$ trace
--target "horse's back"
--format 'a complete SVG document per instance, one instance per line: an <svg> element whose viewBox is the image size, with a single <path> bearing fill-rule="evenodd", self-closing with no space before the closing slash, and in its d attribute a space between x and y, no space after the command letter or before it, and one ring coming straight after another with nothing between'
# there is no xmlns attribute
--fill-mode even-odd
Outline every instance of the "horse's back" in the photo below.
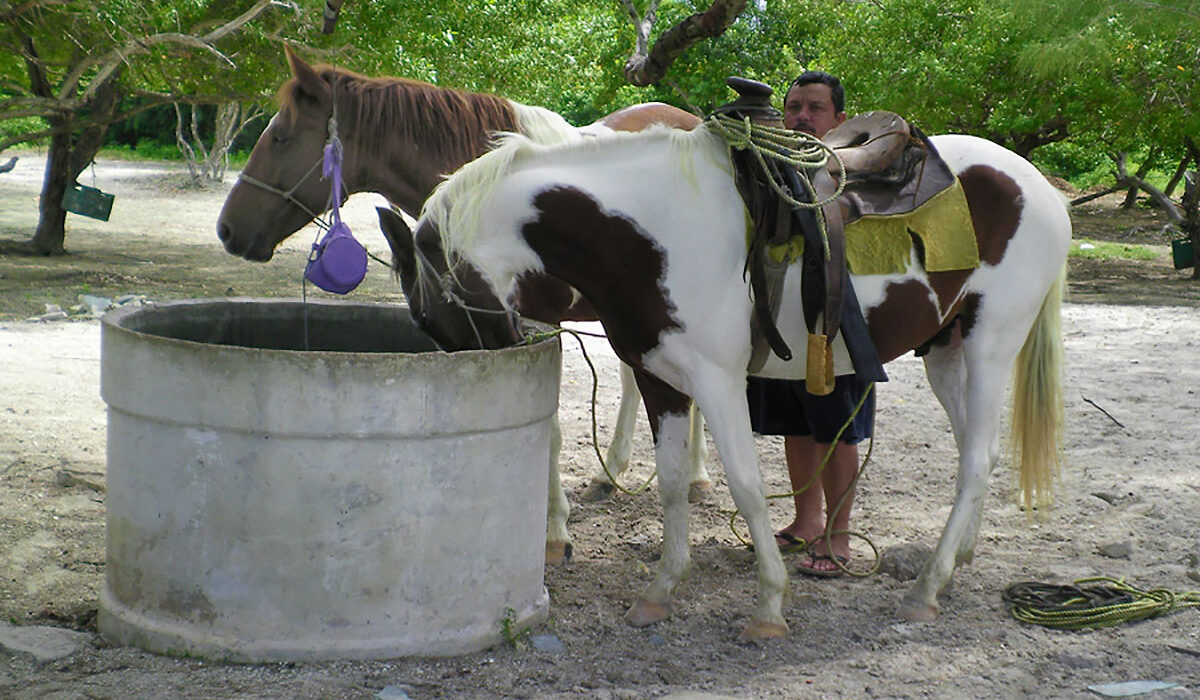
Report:
<svg viewBox="0 0 1200 700"><path fill-rule="evenodd" d="M1055 273L1065 260L1071 237L1071 224L1066 199L1031 162L994 142L973 136L952 134L931 137L933 145L962 183L976 228L981 260L985 265L996 266L1013 254L1029 263L1035 258L1053 266Z"/></svg>

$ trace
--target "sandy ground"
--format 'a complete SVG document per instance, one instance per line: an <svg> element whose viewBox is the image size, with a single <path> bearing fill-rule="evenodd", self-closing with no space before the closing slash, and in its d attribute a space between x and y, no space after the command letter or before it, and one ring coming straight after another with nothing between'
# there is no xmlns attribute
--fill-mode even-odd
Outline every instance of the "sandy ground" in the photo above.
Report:
<svg viewBox="0 0 1200 700"><path fill-rule="evenodd" d="M674 617L648 630L631 629L621 617L637 590L648 582L660 547L660 515L655 488L602 503L573 503L574 561L545 571L552 615L533 634L558 638L562 650L504 646L456 658L232 666L111 646L95 633L94 617L104 573L105 407L99 396L99 323L93 320L52 323L0 322L0 613L12 624L67 627L88 633L80 652L43 666L21 656L0 656L0 698L334 698L547 697L835 697L1096 697L1088 685L1143 679L1180 683L1149 698L1191 698L1200 690L1200 610L1092 632L1062 632L1021 624L1008 617L999 593L1012 582L1030 580L1063 584L1093 574L1124 577L1136 585L1179 592L1200 589L1200 467L1197 462L1200 315L1194 305L1160 306L1072 303L1065 307L1067 460L1058 503L1045 520L1031 520L1013 505L1007 462L997 467L974 562L960 569L935 623L901 623L893 613L908 583L903 572L834 580L792 579L791 637L768 644L740 644L735 637L751 614L755 584L752 558L727 526L732 505L714 449L709 464L716 487L692 512L693 572L678 595ZM877 435L856 505L854 526L888 552L913 544L933 545L948 512L954 487L955 452L947 421L929 390L919 361L907 356L887 366L892 380L880 389ZM562 479L571 493L582 491L597 467L590 436L591 375L574 340L567 339L560 413L563 425ZM173 203L195 225L155 225L154 233L208 254L222 190L206 193L150 193ZM618 386L615 360L601 340L586 341L598 369L601 443L612 429ZM759 438L761 468L770 493L786 491L782 452L775 438ZM638 432L631 484L641 482L653 469L648 429ZM96 236L146 241L151 229L120 224ZM354 231L372 235L370 204L354 201ZM81 257L101 258L100 246L74 230ZM0 197L28 196L19 181L0 178ZM280 265L295 265L311 237L303 235ZM131 209L149 218L164 206L150 199ZM0 233L28 231L3 211ZM855 566L870 567L870 548L855 546ZM771 508L777 526L788 522L789 509L779 502ZM373 269L380 289L391 281Z"/></svg>

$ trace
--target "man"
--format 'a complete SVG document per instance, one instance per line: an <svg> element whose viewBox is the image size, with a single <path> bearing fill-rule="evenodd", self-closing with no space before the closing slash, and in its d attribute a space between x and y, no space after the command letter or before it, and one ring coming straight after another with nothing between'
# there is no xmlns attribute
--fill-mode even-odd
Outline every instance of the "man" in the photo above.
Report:
<svg viewBox="0 0 1200 700"><path fill-rule="evenodd" d="M793 490L806 489L794 497L796 512L795 520L776 534L777 542L783 552L805 551L805 559L798 565L799 572L820 577L837 577L844 572L838 561L847 562L850 554L849 519L854 493L852 487L859 463L857 444L872 435L874 412L874 391L838 441L818 480L813 479L841 427L851 415L868 385L851 375L837 377L834 391L825 397L808 394L802 381L749 378L747 391L753 430L764 435L783 435L786 461ZM784 97L784 124L788 128L820 137L846 119L843 88L838 78L823 71L808 71L795 78ZM828 525L835 534L827 543L823 537Z"/></svg>

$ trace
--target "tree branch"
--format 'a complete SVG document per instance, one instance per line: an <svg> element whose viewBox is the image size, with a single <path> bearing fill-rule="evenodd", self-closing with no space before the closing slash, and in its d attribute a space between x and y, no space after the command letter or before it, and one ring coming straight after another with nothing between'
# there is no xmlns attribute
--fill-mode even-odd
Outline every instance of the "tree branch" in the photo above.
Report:
<svg viewBox="0 0 1200 700"><path fill-rule="evenodd" d="M624 70L626 80L636 86L645 87L662 79L672 62L686 50L703 39L717 37L724 33L745 9L748 0L713 0L712 4L704 13L695 13L661 34L649 51L643 49L640 34L641 30L639 24L639 43L638 50L627 60ZM622 0L629 10L628 0Z"/></svg>
<svg viewBox="0 0 1200 700"><path fill-rule="evenodd" d="M11 8L0 15L0 22L8 22L33 9L40 7L52 5L64 5L69 4L70 0L29 0L24 3Z"/></svg>
<svg viewBox="0 0 1200 700"><path fill-rule="evenodd" d="M327 35L333 33L339 16L340 10L344 0L325 0L323 11L323 24L321 33Z"/></svg>
<svg viewBox="0 0 1200 700"><path fill-rule="evenodd" d="M1148 193L1161 208L1166 212L1172 223L1177 225L1183 221L1183 217L1174 203L1161 191L1137 175L1131 175L1127 172L1125 152L1121 152L1112 157L1117 167L1117 183L1122 189L1128 187L1136 187Z"/></svg>
<svg viewBox="0 0 1200 700"><path fill-rule="evenodd" d="M286 0L259 0L251 8L238 17L199 37L180 33L161 33L135 39L99 57L89 57L76 66L64 80L59 92L60 97L65 98L74 93L83 75L90 69L99 67L97 74L92 78L83 96L85 101L91 98L116 69L134 55L148 53L150 46L166 43L180 44L208 51L232 67L236 63L214 46L214 42L233 32L238 30L270 8L277 7L287 8L299 12L298 6L293 2Z"/></svg>

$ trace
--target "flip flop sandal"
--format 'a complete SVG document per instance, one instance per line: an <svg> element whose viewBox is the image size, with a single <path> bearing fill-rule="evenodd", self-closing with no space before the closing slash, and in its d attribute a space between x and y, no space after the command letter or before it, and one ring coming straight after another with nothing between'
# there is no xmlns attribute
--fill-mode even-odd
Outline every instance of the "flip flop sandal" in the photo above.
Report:
<svg viewBox="0 0 1200 700"><path fill-rule="evenodd" d="M802 539L785 532L781 531L775 534L781 554L787 554L795 552L805 552L808 548L808 542ZM783 540L785 544L780 544L778 540Z"/></svg>
<svg viewBox="0 0 1200 700"><path fill-rule="evenodd" d="M785 532L781 531L774 534L777 540L777 545L781 554L786 554L806 551L808 547L808 543L804 540ZM754 548L753 544L748 544L747 547L749 551L753 552ZM784 543L779 543L780 539Z"/></svg>
<svg viewBox="0 0 1200 700"><path fill-rule="evenodd" d="M805 561L797 565L797 571L802 574L820 578L834 578L841 577L845 573L844 569L840 566L830 569L815 567L816 563L821 561L838 562L843 566L848 563L848 558L838 555L828 555L810 554L809 558Z"/></svg>

